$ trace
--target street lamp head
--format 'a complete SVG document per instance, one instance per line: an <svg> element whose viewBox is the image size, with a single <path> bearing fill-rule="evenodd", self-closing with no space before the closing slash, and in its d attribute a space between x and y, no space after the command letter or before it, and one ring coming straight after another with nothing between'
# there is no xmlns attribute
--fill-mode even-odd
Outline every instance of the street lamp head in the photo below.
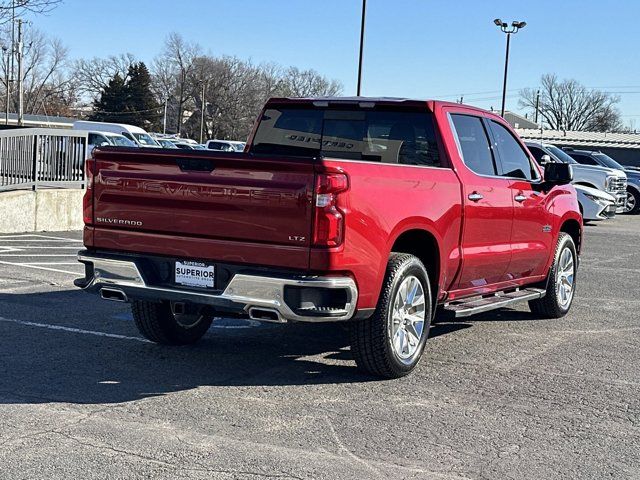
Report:
<svg viewBox="0 0 640 480"><path fill-rule="evenodd" d="M524 28L526 26L526 22L522 21L521 22L515 21L512 24L512 26L517 28L520 29Z"/></svg>
<svg viewBox="0 0 640 480"><path fill-rule="evenodd" d="M500 27L504 24L503 23L501 19L497 18L495 19L494 20L494 24Z"/></svg>

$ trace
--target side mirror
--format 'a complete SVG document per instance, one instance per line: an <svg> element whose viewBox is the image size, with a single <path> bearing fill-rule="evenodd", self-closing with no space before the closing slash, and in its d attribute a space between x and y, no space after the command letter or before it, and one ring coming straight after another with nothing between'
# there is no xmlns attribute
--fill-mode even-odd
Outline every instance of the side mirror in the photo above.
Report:
<svg viewBox="0 0 640 480"><path fill-rule="evenodd" d="M544 169L544 182L551 186L558 185L563 185L571 183L573 179L573 172L572 165L563 163L556 163L553 162L545 164Z"/></svg>
<svg viewBox="0 0 640 480"><path fill-rule="evenodd" d="M551 155L546 154L541 156L539 164L543 166L549 163L551 163L553 162L550 156Z"/></svg>

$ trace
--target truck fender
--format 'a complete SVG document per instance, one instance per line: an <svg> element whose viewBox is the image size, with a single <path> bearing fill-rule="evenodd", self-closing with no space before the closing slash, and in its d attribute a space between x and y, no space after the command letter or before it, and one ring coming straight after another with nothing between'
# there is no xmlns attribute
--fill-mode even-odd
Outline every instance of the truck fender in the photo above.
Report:
<svg viewBox="0 0 640 480"><path fill-rule="evenodd" d="M447 263L446 254L443 250L443 240L437 229L432 221L426 218L418 217L409 217L394 227L389 236L389 240L386 249L387 256L384 260L385 264L380 266L380 272L386 271L386 260L394 247L401 236L410 232L423 232L431 237L437 251L435 257L436 265L431 265L431 270L429 273L432 285L432 290L435 302L439 296L440 291L444 286L446 269L444 267ZM428 253L416 256L428 257ZM380 280L380 287L382 284L382 277ZM437 272L432 271L435 268ZM459 251L457 255L459 258Z"/></svg>

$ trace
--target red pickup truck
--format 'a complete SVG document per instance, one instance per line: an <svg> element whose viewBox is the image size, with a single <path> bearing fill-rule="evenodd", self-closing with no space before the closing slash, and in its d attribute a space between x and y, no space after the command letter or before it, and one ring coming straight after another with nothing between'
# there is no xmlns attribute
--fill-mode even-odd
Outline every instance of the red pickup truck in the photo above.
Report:
<svg viewBox="0 0 640 480"><path fill-rule="evenodd" d="M352 354L360 368L382 377L399 377L411 371L419 361L438 306L460 317L526 301L537 315L560 317L568 312L573 298L583 229L569 164L549 163L542 172L518 137L501 117L473 107L435 101L358 97L354 98L271 99L264 108L243 153L97 148L86 164L88 186L84 203L84 250L78 254L87 271L75 285L110 300L131 302L135 322L143 336L162 344L189 344L203 337L215 316L241 315L262 321L351 322Z"/></svg>

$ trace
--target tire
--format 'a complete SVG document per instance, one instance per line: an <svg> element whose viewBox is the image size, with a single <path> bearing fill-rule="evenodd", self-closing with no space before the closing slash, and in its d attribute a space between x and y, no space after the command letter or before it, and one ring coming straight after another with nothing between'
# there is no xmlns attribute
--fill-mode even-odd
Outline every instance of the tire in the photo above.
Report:
<svg viewBox="0 0 640 480"><path fill-rule="evenodd" d="M188 315L178 315L173 313L170 302L155 302L134 300L131 307L134 320L139 331L144 337L153 342L166 345L184 345L196 343L208 330L212 322L212 316L205 313L201 310L196 310Z"/></svg>
<svg viewBox="0 0 640 480"><path fill-rule="evenodd" d="M530 301L529 304L531 311L535 314L543 318L561 318L567 314L575 297L576 277L578 262L577 250L572 237L566 233L562 232L559 236L554 256L554 261L550 271L546 289L546 293L543 298ZM569 276L568 257L570 255L572 274ZM566 287L569 282L572 288L568 294ZM560 282L566 285L563 291L560 287ZM566 281L562 281L563 277Z"/></svg>
<svg viewBox="0 0 640 480"><path fill-rule="evenodd" d="M634 190L629 188L627 191L627 205L625 209L624 213L628 214L632 214L636 215L636 214L640 213L640 193Z"/></svg>
<svg viewBox="0 0 640 480"><path fill-rule="evenodd" d="M388 262L382 290L374 313L370 318L353 323L351 331L351 351L358 367L366 373L385 378L398 378L406 375L414 369L421 358L430 328L432 313L431 289L428 274L422 262L413 255L401 253L392 253ZM403 304L400 311L393 308L399 304ZM408 304L409 294L413 300Z"/></svg>

